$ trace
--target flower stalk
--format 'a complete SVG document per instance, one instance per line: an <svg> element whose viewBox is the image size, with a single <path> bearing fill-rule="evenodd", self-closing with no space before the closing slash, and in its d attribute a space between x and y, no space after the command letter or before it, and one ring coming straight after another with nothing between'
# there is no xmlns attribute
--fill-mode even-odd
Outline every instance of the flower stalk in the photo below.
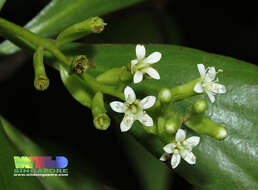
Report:
<svg viewBox="0 0 258 190"><path fill-rule="evenodd" d="M31 49L35 51L36 51L38 47L42 46L42 47L50 52L59 60L65 65L63 66L70 66L71 62L69 58L64 55L50 40L43 38L33 33L26 29L6 20L2 18L0 18L0 32L4 37L13 42L20 45L20 46Z"/></svg>
<svg viewBox="0 0 258 190"><path fill-rule="evenodd" d="M43 60L43 51L44 51L42 46L40 46L35 53L33 57L34 75L34 85L37 90L42 91L46 90L48 88L49 84L49 80L46 74L44 65Z"/></svg>
<svg viewBox="0 0 258 190"><path fill-rule="evenodd" d="M77 23L69 27L59 34L56 40L55 45L58 47L81 38L92 33L99 33L103 31L106 24L101 18L97 17L94 17L87 19L79 23Z"/></svg>
<svg viewBox="0 0 258 190"><path fill-rule="evenodd" d="M212 121L209 117L205 116L200 116L202 115L196 116L198 115L194 115L186 120L184 123L186 126L199 134L205 134L210 136L218 140L222 140L226 138L227 134L227 131L225 127Z"/></svg>
<svg viewBox="0 0 258 190"><path fill-rule="evenodd" d="M124 87L130 83L132 79L131 74L127 69L126 67L122 67L118 68L113 68L97 76L96 79L99 82L106 85L112 85L123 89Z"/></svg>
<svg viewBox="0 0 258 190"><path fill-rule="evenodd" d="M110 119L108 115L107 116L106 111L103 98L103 94L101 92L97 92L93 98L92 101L92 110L94 125L97 129L102 130L106 130L110 125Z"/></svg>
<svg viewBox="0 0 258 190"><path fill-rule="evenodd" d="M198 79L195 79L185 84L178 86L175 87L170 90L170 91L172 95L171 101L173 102L185 99L192 96L196 95L198 94L194 91L194 87L199 81L200 83L201 78L196 78Z"/></svg>

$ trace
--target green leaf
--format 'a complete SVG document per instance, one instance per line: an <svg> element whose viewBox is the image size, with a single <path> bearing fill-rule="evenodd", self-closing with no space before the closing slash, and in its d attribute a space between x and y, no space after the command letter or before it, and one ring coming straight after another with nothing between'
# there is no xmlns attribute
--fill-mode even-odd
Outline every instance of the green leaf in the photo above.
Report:
<svg viewBox="0 0 258 190"><path fill-rule="evenodd" d="M0 184L1 190L8 190L13 189L17 190L32 189L43 190L45 189L38 179L35 177L15 177L13 176L14 164L13 156L17 155L19 157L20 153L18 149L11 143L10 144L11 140L10 138L6 132L6 127L8 127L8 125L4 119L0 116L0 148L1 152L0 159Z"/></svg>
<svg viewBox="0 0 258 190"><path fill-rule="evenodd" d="M228 91L226 95L217 95L215 104L208 103L209 109L205 112L213 121L223 125L227 128L228 136L224 141L218 141L205 135L201 135L201 143L194 151L197 158L197 164L193 166L187 164L183 161L175 171L181 175L194 185L206 190L222 189L226 190L239 189L258 189L258 158L257 154L258 134L258 67L236 59L207 53L202 51L192 49L178 46L164 45L146 45L147 55L154 51L159 51L163 54L160 62L154 65L161 75L161 80L144 80L142 84L133 85L140 99L148 94L157 96L159 89L166 87L173 87L190 81L200 76L199 75L196 64L202 63L206 66L212 66L225 70L219 77L221 83L225 85ZM96 70L91 70L90 73L96 76L112 67L117 67L127 65L131 60L135 58L135 45L100 45L90 46L77 44L63 49L68 53L81 54L86 53L95 66ZM131 130L131 132L158 158L161 156L163 143L153 136L146 133L137 122ZM201 95L187 100L179 102L172 106L179 112L184 112L191 103L198 98L202 97L209 102L207 95ZM188 136L196 134L189 129ZM143 95L140 98L139 94Z"/></svg>
<svg viewBox="0 0 258 190"><path fill-rule="evenodd" d="M144 0L122 0L124 1L116 0L52 0L40 13L27 24L24 27L44 37L49 37L53 36L57 34L66 28L71 25L82 21L89 17L98 16L132 5L136 3L142 2ZM16 46L8 41L4 41L0 46L0 55L6 55L14 53L20 50Z"/></svg>
<svg viewBox="0 0 258 190"><path fill-rule="evenodd" d="M6 0L0 0L0 12L2 8L6 2Z"/></svg>

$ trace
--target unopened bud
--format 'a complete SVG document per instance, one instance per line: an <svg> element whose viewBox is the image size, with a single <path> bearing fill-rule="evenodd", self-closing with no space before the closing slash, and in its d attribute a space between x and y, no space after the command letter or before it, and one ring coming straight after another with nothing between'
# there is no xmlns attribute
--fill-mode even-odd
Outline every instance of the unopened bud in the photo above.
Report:
<svg viewBox="0 0 258 190"><path fill-rule="evenodd" d="M123 83L127 83L131 78L131 73L128 71L127 71L126 67L123 67L119 68L113 68L103 73L96 77L96 80L101 83L103 84L112 85L117 85Z"/></svg>
<svg viewBox="0 0 258 190"><path fill-rule="evenodd" d="M179 128L179 124L177 120L178 119L172 118L170 119L166 122L165 127L166 132L170 134L174 134L177 130Z"/></svg>
<svg viewBox="0 0 258 190"><path fill-rule="evenodd" d="M215 138L215 139L219 140L223 140L227 135L227 131L225 127L219 124L212 121L209 117L197 115L192 115L185 123L186 126L190 128L196 132L200 134L205 134Z"/></svg>
<svg viewBox="0 0 258 190"><path fill-rule="evenodd" d="M165 88L162 88L164 89L160 89L162 90L160 91L158 96L161 102L167 103L171 101L172 99L172 95L169 89Z"/></svg>
<svg viewBox="0 0 258 190"><path fill-rule="evenodd" d="M199 114L203 113L207 110L208 106L207 102L205 100L199 99L196 101L195 101L192 108L195 113Z"/></svg>
<svg viewBox="0 0 258 190"><path fill-rule="evenodd" d="M35 53L34 54L33 58L34 74L34 86L37 90L42 91L46 90L49 86L49 80L46 74L44 65L43 60L43 47L39 47Z"/></svg>
<svg viewBox="0 0 258 190"><path fill-rule="evenodd" d="M46 90L49 86L49 79L47 77L43 76L40 76L34 79L34 86L37 90L42 91Z"/></svg>
<svg viewBox="0 0 258 190"><path fill-rule="evenodd" d="M60 33L57 38L55 44L56 42L56 46L59 47L63 45L81 38L86 36L92 33L99 33L104 30L106 23L104 23L103 19L102 19L98 17L92 17L81 22L73 25L69 27Z"/></svg>
<svg viewBox="0 0 258 190"><path fill-rule="evenodd" d="M104 105L103 94L101 92L97 92L93 98L92 103L92 110L94 126L98 129L101 130L106 130L110 125L110 119L108 115L106 114L106 110Z"/></svg>
<svg viewBox="0 0 258 190"><path fill-rule="evenodd" d="M101 113L103 114L99 114L98 116L94 117L94 121L93 119L94 125L95 127L100 130L106 130L110 125L110 120L109 116L105 113Z"/></svg>

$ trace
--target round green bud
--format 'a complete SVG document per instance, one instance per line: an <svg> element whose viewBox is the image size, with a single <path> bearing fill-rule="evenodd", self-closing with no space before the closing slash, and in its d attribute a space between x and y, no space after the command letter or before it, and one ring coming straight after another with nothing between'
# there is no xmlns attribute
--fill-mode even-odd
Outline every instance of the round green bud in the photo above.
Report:
<svg viewBox="0 0 258 190"><path fill-rule="evenodd" d="M40 77L35 78L34 83L35 88L40 91L42 91L46 90L49 86L49 80L48 78L44 76L40 76Z"/></svg>
<svg viewBox="0 0 258 190"><path fill-rule="evenodd" d="M169 89L165 88L163 88L159 93L158 98L159 96L160 101L166 103L171 101L172 97L172 95Z"/></svg>
<svg viewBox="0 0 258 190"><path fill-rule="evenodd" d="M224 127L220 127L216 132L215 137L217 138L215 139L222 140L227 136L227 131Z"/></svg>
<svg viewBox="0 0 258 190"><path fill-rule="evenodd" d="M72 64L72 70L77 73L79 74L83 74L87 70L89 69L88 61L87 57L83 55L78 55L80 56L76 56L73 61Z"/></svg>
<svg viewBox="0 0 258 190"><path fill-rule="evenodd" d="M103 113L101 114L96 117L94 117L94 121L93 119L94 125L95 127L100 130L107 130L107 129L110 125L111 120L110 120L109 116L105 113Z"/></svg>
<svg viewBox="0 0 258 190"><path fill-rule="evenodd" d="M173 118L174 119L170 119L166 122L165 127L166 132L170 134L174 134L177 130L179 127L178 122Z"/></svg>
<svg viewBox="0 0 258 190"><path fill-rule="evenodd" d="M198 100L194 102L193 106L193 110L194 112L199 114L202 113L203 113L207 110L208 106L206 101L201 99L198 99Z"/></svg>

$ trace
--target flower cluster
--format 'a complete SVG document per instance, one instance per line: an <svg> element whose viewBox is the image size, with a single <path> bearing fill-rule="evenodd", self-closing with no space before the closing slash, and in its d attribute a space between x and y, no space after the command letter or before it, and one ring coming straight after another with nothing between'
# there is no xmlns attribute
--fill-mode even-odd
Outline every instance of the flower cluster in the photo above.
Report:
<svg viewBox="0 0 258 190"><path fill-rule="evenodd" d="M124 90L125 102L114 101L110 103L111 108L116 112L120 113L124 113L124 117L120 125L121 131L124 132L128 131L132 126L135 121L137 120L145 126L147 127L155 125L155 123L150 115L149 115L144 111L148 109L155 105L156 100L156 96L148 96L141 100L137 99L134 91L131 87L127 86ZM189 164L196 164L196 158L192 151L194 147L198 145L200 141L200 137L196 136L191 137L186 139L186 132L179 127L176 133L174 140L164 146L163 149L165 152L160 158L161 161L165 161L171 156L171 165L173 169L178 166L182 158ZM147 57L145 57L146 51L144 45L136 45L136 58L131 61L130 67L130 71L133 76L133 83L140 83L144 78L147 74L151 78L156 79L160 79L160 75L152 66L153 64L158 62L161 59L162 55L160 52L155 52L151 54ZM200 81L196 83L192 90L193 92L200 93L206 92L212 103L216 100L214 96L217 93L226 93L226 88L222 85L217 83L216 74L223 71L219 70L217 73L214 67L208 67L206 70L203 64L198 64L197 66L201 77ZM163 89L159 95L159 99L166 103L171 101L173 94L171 94L169 89Z"/></svg>

